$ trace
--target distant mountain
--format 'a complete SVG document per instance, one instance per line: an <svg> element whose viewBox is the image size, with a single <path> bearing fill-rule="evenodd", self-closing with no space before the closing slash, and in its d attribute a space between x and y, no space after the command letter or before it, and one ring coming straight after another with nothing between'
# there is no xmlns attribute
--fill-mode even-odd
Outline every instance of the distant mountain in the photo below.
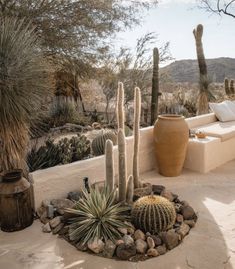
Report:
<svg viewBox="0 0 235 269"><path fill-rule="evenodd" d="M199 76L199 72L197 60L180 60L174 62L167 66L161 68L161 73L169 75L171 79L175 82L192 82L190 83L198 82ZM208 70L209 78L214 82L223 82L225 77L231 78L235 79L235 58L228 58L222 57L224 58L206 59Z"/></svg>

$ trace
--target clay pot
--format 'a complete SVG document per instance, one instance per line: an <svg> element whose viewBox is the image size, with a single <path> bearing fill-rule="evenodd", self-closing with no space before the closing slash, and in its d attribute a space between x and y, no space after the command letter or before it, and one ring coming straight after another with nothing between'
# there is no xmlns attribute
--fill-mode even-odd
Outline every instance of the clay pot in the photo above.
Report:
<svg viewBox="0 0 235 269"><path fill-rule="evenodd" d="M177 176L181 173L186 155L187 146L189 137L189 129L184 117L179 115L160 115L155 123L154 128L154 140L155 154L160 174L164 176L171 177Z"/></svg>

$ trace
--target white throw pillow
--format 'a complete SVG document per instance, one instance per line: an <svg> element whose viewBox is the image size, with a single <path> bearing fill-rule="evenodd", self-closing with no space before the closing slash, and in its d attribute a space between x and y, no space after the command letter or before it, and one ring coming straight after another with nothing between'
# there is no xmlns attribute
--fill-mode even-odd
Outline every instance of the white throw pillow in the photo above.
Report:
<svg viewBox="0 0 235 269"><path fill-rule="evenodd" d="M230 108L231 106L231 104L228 104L228 101L225 101L221 103L209 103L209 105L210 109L214 112L219 121L224 122L231 121L235 121L235 112Z"/></svg>
<svg viewBox="0 0 235 269"><path fill-rule="evenodd" d="M235 114L235 102L233 101L227 100L225 101L224 101L228 106L233 113Z"/></svg>

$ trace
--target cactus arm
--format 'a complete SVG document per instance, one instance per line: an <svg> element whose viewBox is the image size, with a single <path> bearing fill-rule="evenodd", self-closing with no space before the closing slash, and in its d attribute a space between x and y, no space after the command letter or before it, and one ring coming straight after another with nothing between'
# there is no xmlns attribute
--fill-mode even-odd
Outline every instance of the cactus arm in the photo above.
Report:
<svg viewBox="0 0 235 269"><path fill-rule="evenodd" d="M230 94L234 94L235 92L234 85L234 81L232 78L230 81Z"/></svg>
<svg viewBox="0 0 235 269"><path fill-rule="evenodd" d="M226 95L230 95L230 91L229 82L228 78L225 78L224 81L224 86Z"/></svg>
<svg viewBox="0 0 235 269"><path fill-rule="evenodd" d="M131 176L133 175L129 176L127 187L126 200L128 204L132 204L133 203L134 187L133 176Z"/></svg>
<svg viewBox="0 0 235 269"><path fill-rule="evenodd" d="M118 85L117 102L117 118L118 130L120 129L125 130L124 127L124 121L125 116L124 109L124 90L123 83L119 82Z"/></svg>
<svg viewBox="0 0 235 269"><path fill-rule="evenodd" d="M126 200L126 180L127 176L126 165L126 144L124 132L122 129L119 129L118 134L118 159L119 177L119 181L118 185L119 189L119 202L125 202Z"/></svg>
<svg viewBox="0 0 235 269"><path fill-rule="evenodd" d="M134 113L134 145L133 164L133 172L134 184L134 188L138 188L139 186L139 144L140 132L139 128L141 111L141 96L140 89L136 87L135 90L135 95L134 99L135 104Z"/></svg>
<svg viewBox="0 0 235 269"><path fill-rule="evenodd" d="M198 62L200 74L200 76L202 75L206 77L207 77L207 67L205 58L204 53L202 41L203 29L203 25L199 24L195 30L193 31L196 43L196 47Z"/></svg>
<svg viewBox="0 0 235 269"><path fill-rule="evenodd" d="M114 162L113 147L113 143L112 141L108 139L106 142L105 149L105 158L106 176L106 184L110 192L113 191L114 187Z"/></svg>
<svg viewBox="0 0 235 269"><path fill-rule="evenodd" d="M151 125L153 125L158 115L158 99L160 95L159 88L159 52L158 48L154 48L153 53L153 68L152 83L152 87L151 106Z"/></svg>

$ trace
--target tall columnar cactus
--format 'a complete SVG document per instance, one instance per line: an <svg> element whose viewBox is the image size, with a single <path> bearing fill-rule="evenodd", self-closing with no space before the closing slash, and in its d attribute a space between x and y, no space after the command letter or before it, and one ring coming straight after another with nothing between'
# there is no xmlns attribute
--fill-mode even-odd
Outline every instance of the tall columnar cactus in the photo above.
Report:
<svg viewBox="0 0 235 269"><path fill-rule="evenodd" d="M119 164L118 162L119 172L119 180L118 184L119 194L118 196L119 202L125 202L126 200L126 193L127 171L126 166L127 168L126 161L126 144L125 137L123 129L119 129L118 134L118 158Z"/></svg>
<svg viewBox="0 0 235 269"><path fill-rule="evenodd" d="M230 92L231 94L235 94L234 84L234 80L232 78L230 81Z"/></svg>
<svg viewBox="0 0 235 269"><path fill-rule="evenodd" d="M121 82L118 83L117 101L117 118L118 130L120 129L125 130L125 124L124 126L125 119L124 102L124 90L123 83Z"/></svg>
<svg viewBox="0 0 235 269"><path fill-rule="evenodd" d="M226 95L230 95L230 89L229 82L228 78L225 78L224 81L224 86Z"/></svg>
<svg viewBox="0 0 235 269"><path fill-rule="evenodd" d="M134 144L133 163L133 172L134 184L134 188L138 188L139 186L139 146L140 130L139 130L141 111L141 93L139 88L137 87L135 88L134 103Z"/></svg>
<svg viewBox="0 0 235 269"><path fill-rule="evenodd" d="M137 229L141 229L142 231L149 232L153 234L159 233L167 230L172 227L175 221L176 215L175 209L172 203L165 198L160 196L151 195L149 196L145 196L137 200L133 205L131 215L133 223Z"/></svg>
<svg viewBox="0 0 235 269"><path fill-rule="evenodd" d="M151 125L153 125L158 115L158 99L161 94L159 91L159 52L158 48L154 48L153 53L153 68L152 85L152 89L151 108Z"/></svg>
<svg viewBox="0 0 235 269"><path fill-rule="evenodd" d="M108 139L106 142L105 149L105 157L106 175L106 184L110 192L113 191L114 187L114 160L113 147L113 143L112 141Z"/></svg>
<svg viewBox="0 0 235 269"><path fill-rule="evenodd" d="M126 201L128 204L132 204L133 203L134 187L133 176L131 176L133 175L129 176L127 187L126 197Z"/></svg>
<svg viewBox="0 0 235 269"><path fill-rule="evenodd" d="M202 39L203 31L203 25L199 24L196 29L192 30L195 38L197 55L198 63L199 67L200 79L199 78L200 90L198 100L198 107L197 114L199 115L208 113L209 109L208 104L209 86L209 82L207 72L207 67L203 49Z"/></svg>

